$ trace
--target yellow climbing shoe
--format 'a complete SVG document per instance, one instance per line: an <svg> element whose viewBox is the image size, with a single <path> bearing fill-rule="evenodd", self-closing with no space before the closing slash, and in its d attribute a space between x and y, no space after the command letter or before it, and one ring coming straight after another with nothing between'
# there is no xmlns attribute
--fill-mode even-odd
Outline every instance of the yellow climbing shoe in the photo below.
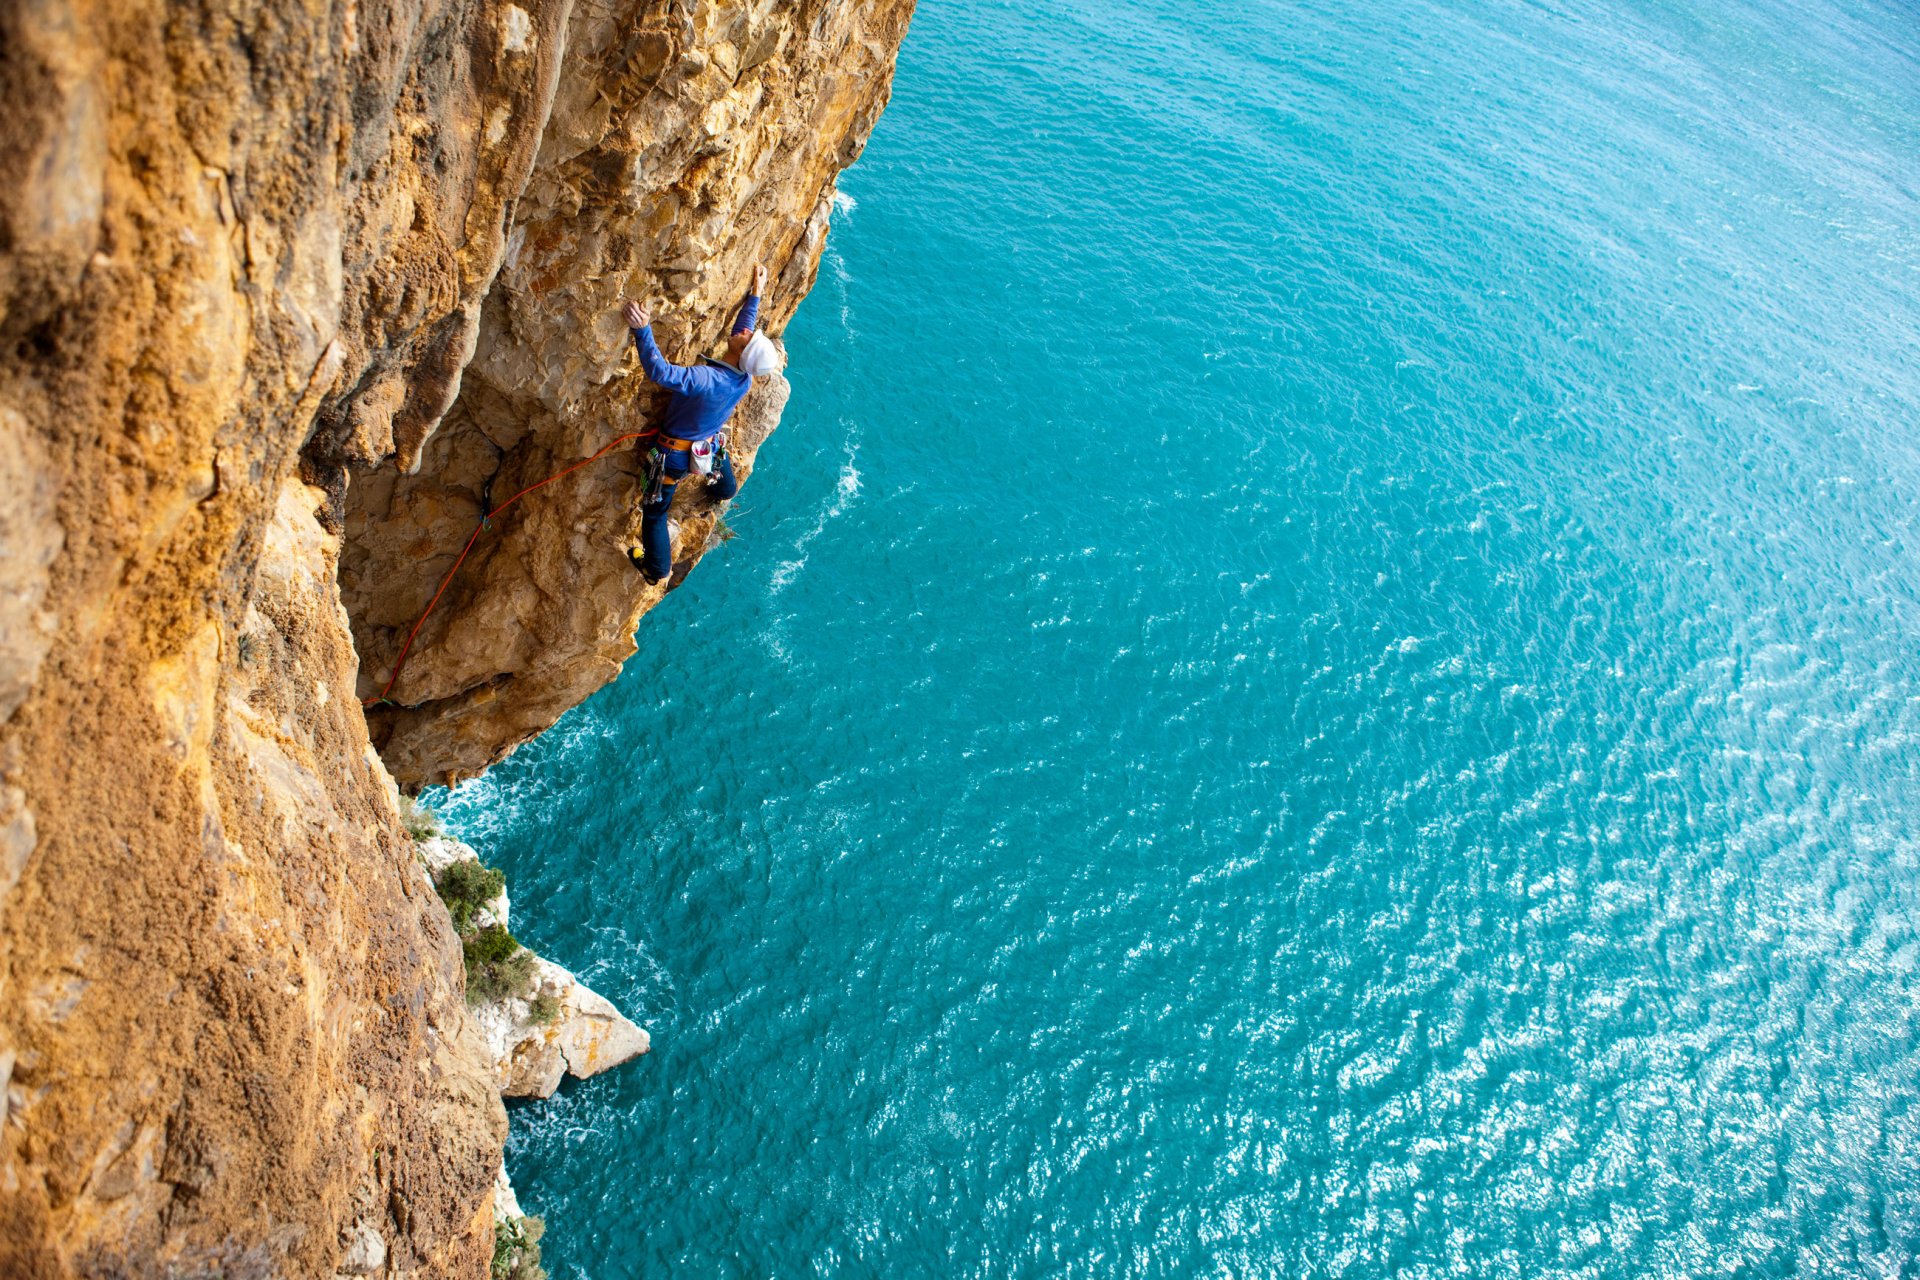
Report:
<svg viewBox="0 0 1920 1280"><path fill-rule="evenodd" d="M653 573L646 567L644 547L636 545L627 549L627 557L631 565L638 571L649 586L657 584L661 579L661 575Z"/></svg>

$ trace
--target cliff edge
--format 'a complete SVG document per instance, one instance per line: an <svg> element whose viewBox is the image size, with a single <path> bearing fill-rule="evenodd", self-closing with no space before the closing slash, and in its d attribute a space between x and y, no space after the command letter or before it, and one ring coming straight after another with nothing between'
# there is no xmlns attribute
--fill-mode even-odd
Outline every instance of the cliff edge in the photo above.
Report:
<svg viewBox="0 0 1920 1280"><path fill-rule="evenodd" d="M384 686L401 638L488 502L636 427L657 406L636 384L613 307L623 292L655 299L667 353L684 361L719 334L752 260L768 261L776 332L813 279L836 178L882 109L911 0L555 3L490 0L19 0L0 14L0 504L0 1276L480 1276L488 1270L504 1122L490 1050L464 999L461 947L397 809L397 788L475 773L614 675L653 593L617 557L635 480L617 455L528 500L475 552L371 726L361 700ZM742 462L777 418L785 385L760 390L740 433ZM696 554L709 532L692 519L682 544Z"/></svg>
<svg viewBox="0 0 1920 1280"><path fill-rule="evenodd" d="M655 330L667 355L684 363L717 349L757 262L771 267L761 327L777 336L816 277L839 173L859 155L883 106L911 3L576 6L567 28L566 74L509 232L499 279L476 317L470 358L446 416L426 436L405 413L386 419L383 406L400 398L377 381L330 417L308 456L337 453L350 462L341 585L363 661L362 695L381 693L409 631L474 525L495 503L652 420L663 402L640 378L618 304L628 289L658 302ZM480 771L608 681L632 652L635 623L663 592L645 590L622 553L637 537L637 455L628 449L532 496L475 549L421 631L389 699L370 714L375 740L403 787L449 782ZM731 449L742 480L787 398L785 381L763 378L735 417ZM707 546L714 515L694 500L697 484L682 496L681 575Z"/></svg>

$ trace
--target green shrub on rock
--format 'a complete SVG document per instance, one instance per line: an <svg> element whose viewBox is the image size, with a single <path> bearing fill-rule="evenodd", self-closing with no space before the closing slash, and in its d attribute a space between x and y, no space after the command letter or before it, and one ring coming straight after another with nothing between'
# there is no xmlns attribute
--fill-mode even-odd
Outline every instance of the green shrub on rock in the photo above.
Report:
<svg viewBox="0 0 1920 1280"><path fill-rule="evenodd" d="M477 1005L510 998L525 998L532 994L536 979L535 955L523 948L502 924L479 925L480 911L499 897L504 887L504 875L499 870L483 866L477 859L467 858L443 868L434 885L448 911L456 933L461 941L466 973L468 1003Z"/></svg>
<svg viewBox="0 0 1920 1280"><path fill-rule="evenodd" d="M399 809L402 821L413 841L422 842L444 836L445 832L438 815L412 797L400 796Z"/></svg>
<svg viewBox="0 0 1920 1280"><path fill-rule="evenodd" d="M531 991L535 977L535 956L518 943L506 929L498 925L488 925L462 940L467 973L467 998L470 1003L478 1004L525 996Z"/></svg>
<svg viewBox="0 0 1920 1280"><path fill-rule="evenodd" d="M489 1280L547 1280L548 1273L540 1264L539 1241L544 1233L544 1221L536 1216L507 1218L496 1224L495 1243Z"/></svg>
<svg viewBox="0 0 1920 1280"><path fill-rule="evenodd" d="M478 912L500 895L505 886L504 874L497 869L484 867L477 859L464 859L448 866L441 873L435 887L452 917L456 934L465 939L474 931Z"/></svg>

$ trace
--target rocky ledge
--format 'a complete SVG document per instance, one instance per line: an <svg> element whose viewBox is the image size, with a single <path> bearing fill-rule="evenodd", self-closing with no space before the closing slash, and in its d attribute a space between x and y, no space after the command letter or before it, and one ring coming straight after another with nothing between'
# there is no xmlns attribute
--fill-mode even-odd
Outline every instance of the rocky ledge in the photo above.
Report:
<svg viewBox="0 0 1920 1280"><path fill-rule="evenodd" d="M512 967L508 977L476 981L474 956L481 940L493 935L515 944L509 929L509 898L503 882L483 865L476 851L459 840L437 834L417 843L419 855L460 928L465 886L478 883L498 890L472 907L463 938L469 957L469 1007L487 1044L496 1085L504 1097L550 1097L565 1075L586 1079L649 1051L649 1034L618 1011L611 1002L579 981L569 970L523 948L508 950L502 961L477 961Z"/></svg>

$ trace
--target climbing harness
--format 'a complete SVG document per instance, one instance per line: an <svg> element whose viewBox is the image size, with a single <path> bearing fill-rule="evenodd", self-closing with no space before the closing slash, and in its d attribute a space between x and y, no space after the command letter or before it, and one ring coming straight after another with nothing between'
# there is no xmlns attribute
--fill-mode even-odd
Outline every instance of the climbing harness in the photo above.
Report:
<svg viewBox="0 0 1920 1280"><path fill-rule="evenodd" d="M729 457L726 431L699 441L688 441L665 435L657 436L649 448L643 464L645 483L642 506L652 506L687 475L710 476L719 461ZM672 453L688 454L688 467L681 475L670 479L665 470L666 456Z"/></svg>
<svg viewBox="0 0 1920 1280"><path fill-rule="evenodd" d="M389 696L399 677L422 626L455 576L482 532L492 527L492 521L526 495L582 468L604 456L623 443L657 435L657 427L621 435L588 457L525 488L483 514L455 562L443 579L426 608L415 622L380 694L363 700L363 708L383 704L394 705ZM662 471L664 466L655 466L654 471ZM649 488L649 501L653 491Z"/></svg>

